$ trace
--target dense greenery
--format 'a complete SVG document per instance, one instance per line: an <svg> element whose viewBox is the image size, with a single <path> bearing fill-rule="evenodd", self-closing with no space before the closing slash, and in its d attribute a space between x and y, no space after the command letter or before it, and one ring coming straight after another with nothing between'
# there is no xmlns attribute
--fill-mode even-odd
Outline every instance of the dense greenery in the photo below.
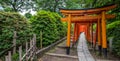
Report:
<svg viewBox="0 0 120 61"><path fill-rule="evenodd" d="M4 8L4 11L17 12L25 10L28 10L32 8L34 4L32 3L35 3L30 0L3 0L5 1L1 0L0 1L0 7Z"/></svg>
<svg viewBox="0 0 120 61"><path fill-rule="evenodd" d="M107 25L107 36L109 37L113 37L113 53L114 53L119 56L120 56L120 36L119 38L120 34L119 35L120 31L120 21L115 21Z"/></svg>
<svg viewBox="0 0 120 61"><path fill-rule="evenodd" d="M64 24L60 21L60 16L56 13L51 12L47 11L39 11L39 13L38 11L36 15L34 15L30 20L32 26L33 24L33 30L36 35L37 33L37 41L39 46L40 44L40 32L42 32L42 33L43 37L42 35L43 39L43 46L45 46L49 45L57 40L61 37L65 35L66 32Z"/></svg>
<svg viewBox="0 0 120 61"><path fill-rule="evenodd" d="M17 31L17 45L29 40L33 33L37 34L37 40L38 44L36 45L40 45L40 31L42 31L43 42L43 46L46 46L54 42L62 37L66 34L66 30L65 26L66 28L65 24L60 21L61 16L60 18L59 14L47 11L40 11L29 20L31 21L27 21L27 19L17 13L4 12L0 12L0 43L1 41L0 46L0 51L4 50L5 49L10 48L12 46L13 38L13 32L16 31Z"/></svg>
<svg viewBox="0 0 120 61"><path fill-rule="evenodd" d="M29 13L26 13L25 15L28 19L31 18L30 21L31 25L29 27L29 24L27 21L24 22L28 24L23 25L24 21L22 21L23 22L21 26L21 22L20 20L24 20L22 19L24 18L18 15L20 14L12 13L14 14L8 13L0 12L0 45L0 49L4 49L10 46L12 42L11 42L13 34L13 31L16 30L21 32L16 35L21 35L21 36L25 34L25 36L31 32L33 27L34 33L36 33L38 38L37 39L39 43L40 37L40 31L44 32L43 33L43 42L44 46L45 46L52 43L52 42L56 42L54 41L60 38L60 36L61 36L65 34L65 31L63 30L67 30L64 27L63 23L60 22L60 16L58 14L54 13L51 13L54 12L59 12L59 8L79 9L84 8L91 8L100 7L106 5L113 4L117 4L117 8L114 9L109 11L108 13L111 14L115 14L116 16L116 18L107 21L107 37L114 37L113 41L113 47L114 45L113 51L115 54L120 56L120 39L119 35L120 31L120 0L24 0L0 0L0 10L8 12L8 11L13 12L21 12L25 10L29 11L34 10L39 12L35 15L32 17L33 16ZM19 26L14 25L14 21L15 23L19 22L20 21ZM38 10L48 10L46 11L41 11ZM32 26L32 28L30 29L28 28L31 26ZM25 30L29 29L28 31ZM48 11L52 11L52 12L50 12ZM18 20L13 20L16 19ZM6 41L8 42L3 42ZM7 43L6 45L4 44ZM2 10L1 8L2 6ZM3 21L4 20L6 21ZM3 26L4 25L6 26ZM60 31L61 30L63 31ZM25 32L22 32L23 31ZM22 33L24 34L21 34ZM20 39L21 41L21 38Z"/></svg>
<svg viewBox="0 0 120 61"><path fill-rule="evenodd" d="M0 12L0 55L3 54L4 50L9 49L11 46L12 48L13 42L13 35L14 33L12 32L16 31L17 33L17 39L16 37L17 46L19 45L23 45L25 42L30 40L33 34L36 34L37 35L36 39L37 37L37 45L39 48L40 42L40 32L42 32L42 35L43 47L45 47L51 44L52 43L56 42L57 40L65 36L66 34L66 24L61 22L60 20L61 16L59 14L52 12L46 11L42 11L42 10L38 12L37 13L37 14L33 16L32 15L27 17L31 20L27 20L24 16L21 16L20 14L13 12ZM16 61L17 60L19 55L17 54L19 53L17 53L13 55L12 58L12 59Z"/></svg>
<svg viewBox="0 0 120 61"><path fill-rule="evenodd" d="M29 40L29 36L30 38L32 31L31 33L32 29L31 31L30 26L26 19L22 16L17 13L4 12L0 12L0 51L4 50L5 49L10 48L12 46L13 38L13 32L16 31L17 33L17 44L20 44L25 41Z"/></svg>

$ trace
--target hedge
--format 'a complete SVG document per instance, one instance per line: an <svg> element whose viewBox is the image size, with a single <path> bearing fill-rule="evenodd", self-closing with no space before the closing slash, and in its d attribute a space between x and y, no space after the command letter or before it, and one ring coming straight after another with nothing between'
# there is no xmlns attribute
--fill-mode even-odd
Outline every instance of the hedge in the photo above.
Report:
<svg viewBox="0 0 120 61"><path fill-rule="evenodd" d="M12 13L8 12L0 12L0 52L4 50L5 49L10 48L12 46L13 38L13 32L16 31L17 33L17 44L20 44L30 39L30 37L32 34L31 30L32 31L30 28L30 25L26 19L27 18L25 18L19 14L18 13L10 12Z"/></svg>
<svg viewBox="0 0 120 61"><path fill-rule="evenodd" d="M60 20L61 16L60 18L59 14L52 12L46 11L40 10L42 11L38 11L36 15L33 16L30 20L31 24L33 28L34 33L37 34L37 40L38 44L37 44L39 47L40 43L40 32L42 32L43 45L44 47L50 45L50 44L55 42L57 40L64 36L66 33L66 27L65 29L66 25L65 27L64 25Z"/></svg>

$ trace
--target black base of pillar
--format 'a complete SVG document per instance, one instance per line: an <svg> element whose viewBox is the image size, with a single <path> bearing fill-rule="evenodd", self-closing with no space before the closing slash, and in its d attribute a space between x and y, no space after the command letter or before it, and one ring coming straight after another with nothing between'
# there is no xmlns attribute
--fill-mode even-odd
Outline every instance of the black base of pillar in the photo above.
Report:
<svg viewBox="0 0 120 61"><path fill-rule="evenodd" d="M91 46L93 48L94 48L93 43L92 41Z"/></svg>
<svg viewBox="0 0 120 61"><path fill-rule="evenodd" d="M99 55L102 55L102 48L99 44L98 48L99 52Z"/></svg>
<svg viewBox="0 0 120 61"><path fill-rule="evenodd" d="M107 57L107 48L103 48L103 55L106 59Z"/></svg>
<svg viewBox="0 0 120 61"><path fill-rule="evenodd" d="M66 47L66 54L69 55L70 53L70 47Z"/></svg>

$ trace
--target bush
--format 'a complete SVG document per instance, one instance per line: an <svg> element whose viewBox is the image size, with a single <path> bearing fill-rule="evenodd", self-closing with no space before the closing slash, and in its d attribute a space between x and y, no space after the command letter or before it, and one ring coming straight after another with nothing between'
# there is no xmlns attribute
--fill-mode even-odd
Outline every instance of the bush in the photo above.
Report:
<svg viewBox="0 0 120 61"><path fill-rule="evenodd" d="M37 44L39 47L40 43L40 33L42 30L42 34L43 36L42 35L43 39L43 46L47 46L54 42L61 37L65 35L66 31L64 25L60 20L60 16L56 13L51 12L47 11L40 10L42 11L37 12L37 14L33 16L30 20L31 24L33 28L34 33L37 34L37 40L38 44Z"/></svg>
<svg viewBox="0 0 120 61"><path fill-rule="evenodd" d="M26 19L24 17L17 13L13 13L12 11L12 13L6 12L0 12L0 51L4 51L3 50L11 47L12 46L13 38L13 32L16 31L17 33L17 44L21 44L21 43L26 41L30 38L27 37L30 37L32 32L31 33L32 29L31 31L30 26Z"/></svg>
<svg viewBox="0 0 120 61"><path fill-rule="evenodd" d="M114 37L113 40L113 53L114 53L120 57L120 21L115 21L107 25L107 36L110 37Z"/></svg>

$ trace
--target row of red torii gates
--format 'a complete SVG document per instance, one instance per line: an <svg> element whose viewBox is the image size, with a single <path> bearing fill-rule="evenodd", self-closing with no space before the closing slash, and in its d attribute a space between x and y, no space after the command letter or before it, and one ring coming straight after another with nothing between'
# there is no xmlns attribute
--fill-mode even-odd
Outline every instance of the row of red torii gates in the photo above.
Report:
<svg viewBox="0 0 120 61"><path fill-rule="evenodd" d="M66 47L67 46L66 52L68 55L70 51L70 47L71 31L71 23L74 23L74 33L73 42L75 43L78 39L79 36L81 32L85 32L86 37L88 41L89 42L93 44L94 46L94 44L98 45L98 46L100 53L103 51L104 56L107 56L107 47L106 32L106 19L110 19L115 17L115 15L111 14L106 14L106 12L116 7L116 5L107 5L109 6L104 6L99 8L95 8L83 9L60 9L60 11L64 16L65 17L60 19L63 21L68 22L67 37ZM97 25L96 27L96 31L94 39L93 38L93 23Z"/></svg>

